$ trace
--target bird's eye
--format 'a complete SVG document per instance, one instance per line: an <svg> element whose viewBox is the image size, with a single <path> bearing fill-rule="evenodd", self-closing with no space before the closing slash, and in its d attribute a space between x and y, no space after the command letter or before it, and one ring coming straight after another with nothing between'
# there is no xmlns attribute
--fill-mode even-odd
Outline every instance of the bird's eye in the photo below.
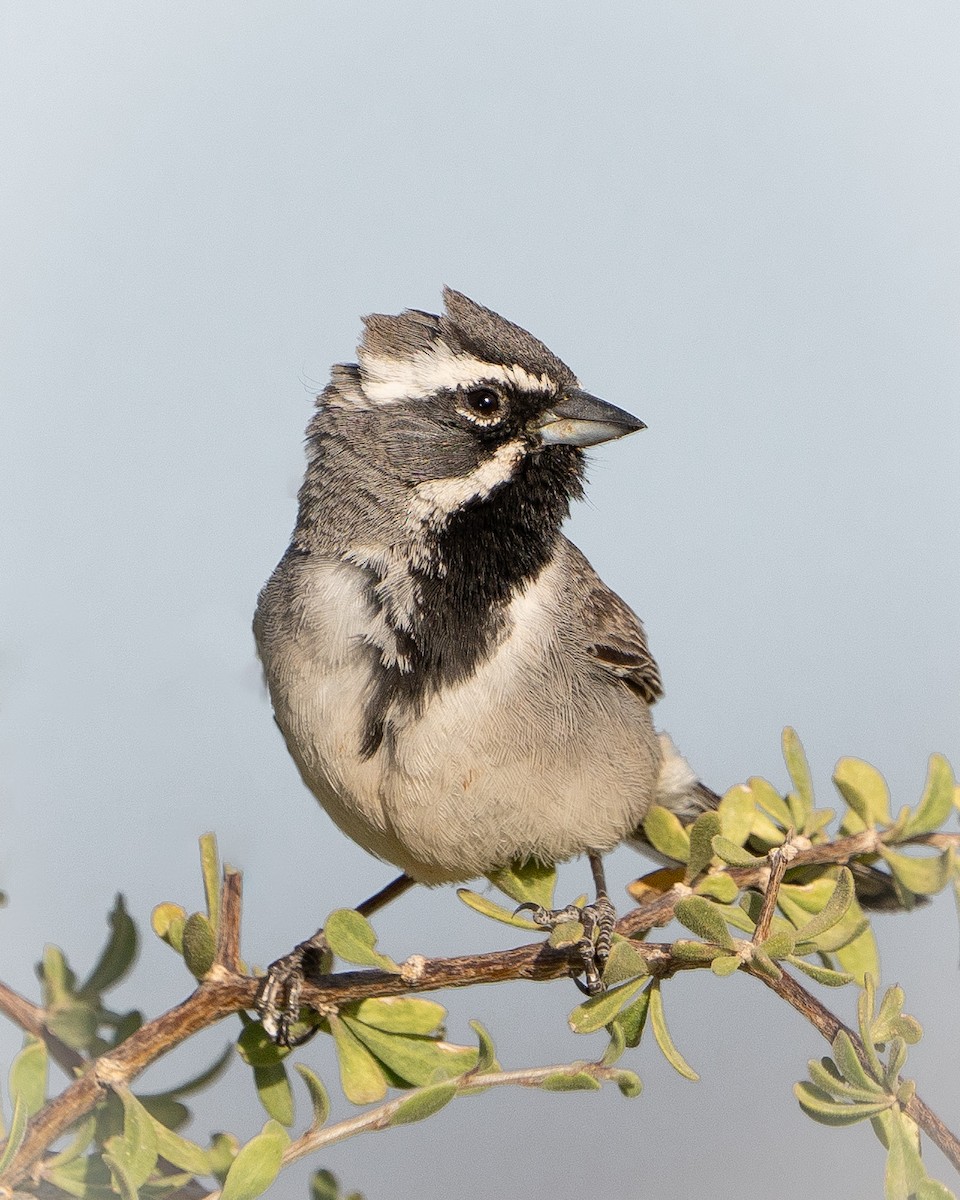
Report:
<svg viewBox="0 0 960 1200"><path fill-rule="evenodd" d="M501 397L492 388L473 388L466 393L466 405L471 412L481 417L488 418L495 416L499 413L502 405Z"/></svg>

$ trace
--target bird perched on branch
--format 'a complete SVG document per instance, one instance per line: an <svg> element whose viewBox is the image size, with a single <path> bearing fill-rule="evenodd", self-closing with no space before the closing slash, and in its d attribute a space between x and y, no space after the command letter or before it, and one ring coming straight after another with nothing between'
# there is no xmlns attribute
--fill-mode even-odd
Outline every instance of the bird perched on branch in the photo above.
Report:
<svg viewBox="0 0 960 1200"><path fill-rule="evenodd" d="M532 334L448 288L443 316L415 310L367 317L356 364L335 366L307 431L308 463L292 542L260 596L254 629L277 722L306 784L340 828L369 852L401 868L405 875L363 907L368 912L415 881L429 885L468 880L524 859L552 865L586 853L597 885L597 901L584 910L583 963L589 990L595 992L614 914L603 881L601 855L636 834L651 804L662 804L687 820L717 801L652 722L651 707L661 694L661 679L639 620L560 530L571 503L583 494L584 448L643 429L642 421L584 391L574 373ZM266 1025L282 1040L294 1016L305 952L322 944L318 936L273 967L260 999ZM559 914L537 911L534 919L549 927Z"/></svg>

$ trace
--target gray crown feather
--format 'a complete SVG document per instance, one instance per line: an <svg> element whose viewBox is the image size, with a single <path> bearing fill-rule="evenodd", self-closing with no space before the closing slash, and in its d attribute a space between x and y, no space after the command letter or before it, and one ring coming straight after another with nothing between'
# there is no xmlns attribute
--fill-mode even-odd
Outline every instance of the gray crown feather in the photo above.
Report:
<svg viewBox="0 0 960 1200"><path fill-rule="evenodd" d="M364 334L357 351L362 371L366 359L409 359L417 355L437 353L439 342L455 354L473 357L481 361L506 367L516 365L536 376L546 376L560 388L578 386L573 372L538 339L520 327L454 289L445 286L443 293L445 313L441 316L409 308L399 315L374 314L364 317Z"/></svg>

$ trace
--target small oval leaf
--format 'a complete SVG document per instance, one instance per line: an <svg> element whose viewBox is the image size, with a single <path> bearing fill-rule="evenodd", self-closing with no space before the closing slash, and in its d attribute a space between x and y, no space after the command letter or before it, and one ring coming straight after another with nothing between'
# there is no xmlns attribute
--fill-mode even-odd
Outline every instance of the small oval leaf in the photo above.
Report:
<svg viewBox="0 0 960 1200"><path fill-rule="evenodd" d="M370 923L355 909L339 909L330 914L324 926L325 937L331 950L344 961L359 965L373 967L396 974L401 973L398 964L391 958L375 950L377 937Z"/></svg>
<svg viewBox="0 0 960 1200"><path fill-rule="evenodd" d="M216 941L213 927L205 914L197 912L188 916L183 929L182 940L184 960L191 973L199 980L207 974L214 962Z"/></svg>
<svg viewBox="0 0 960 1200"><path fill-rule="evenodd" d="M313 1120L311 1124L311 1129L315 1130L320 1128L325 1124L329 1117L331 1107L328 1092L319 1077L305 1064L297 1063L295 1068L307 1087L310 1096L313 1112Z"/></svg>
<svg viewBox="0 0 960 1200"><path fill-rule="evenodd" d="M431 1116L447 1105L457 1094L457 1084L450 1082L441 1082L418 1090L402 1100L388 1121L390 1126L416 1122Z"/></svg>
<svg viewBox="0 0 960 1200"><path fill-rule="evenodd" d="M282 1163L282 1155L290 1140L284 1129L274 1121L268 1121L261 1132L244 1145L233 1160L227 1173L219 1200L254 1200L269 1188L279 1173Z"/></svg>
<svg viewBox="0 0 960 1200"><path fill-rule="evenodd" d="M533 860L514 864L487 873L487 878L497 887L517 903L530 903L537 904L547 909L552 909L557 876L556 866L545 866Z"/></svg>
<svg viewBox="0 0 960 1200"><path fill-rule="evenodd" d="M643 824L644 835L654 848L669 859L686 863L690 853L690 839L688 831L682 824L676 814L661 806L655 804L649 810Z"/></svg>
<svg viewBox="0 0 960 1200"><path fill-rule="evenodd" d="M659 980L653 982L650 991L649 1018L658 1046L671 1066L683 1077L692 1081L699 1081L699 1076L681 1055L672 1040L666 1024Z"/></svg>
<svg viewBox="0 0 960 1200"><path fill-rule="evenodd" d="M849 807L864 823L870 829L878 825L887 825L891 823L889 791L882 774L870 764L857 758L843 758L837 763L833 777L833 781Z"/></svg>

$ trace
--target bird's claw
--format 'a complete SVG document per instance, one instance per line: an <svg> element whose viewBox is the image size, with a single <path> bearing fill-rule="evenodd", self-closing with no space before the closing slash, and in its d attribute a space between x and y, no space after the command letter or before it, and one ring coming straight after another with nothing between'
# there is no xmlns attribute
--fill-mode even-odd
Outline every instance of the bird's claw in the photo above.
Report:
<svg viewBox="0 0 960 1200"><path fill-rule="evenodd" d="M271 964L258 989L255 1006L264 1029L270 1038L280 1047L293 1047L305 1043L317 1032L315 1027L308 1028L304 1033L294 1034L292 1029L300 1020L300 997L304 983L322 971L324 956L330 954L322 930L313 937L295 947L292 952Z"/></svg>
<svg viewBox="0 0 960 1200"><path fill-rule="evenodd" d="M600 894L593 903L582 907L572 905L552 910L531 902L521 904L514 913L528 912L534 924L551 932L560 925L569 922L579 922L583 929L583 934L574 947L582 965L574 973L574 980L581 991L590 996L599 995L604 989L602 973L609 955L616 916L614 906L605 894ZM582 972L584 976L583 982L578 976Z"/></svg>

